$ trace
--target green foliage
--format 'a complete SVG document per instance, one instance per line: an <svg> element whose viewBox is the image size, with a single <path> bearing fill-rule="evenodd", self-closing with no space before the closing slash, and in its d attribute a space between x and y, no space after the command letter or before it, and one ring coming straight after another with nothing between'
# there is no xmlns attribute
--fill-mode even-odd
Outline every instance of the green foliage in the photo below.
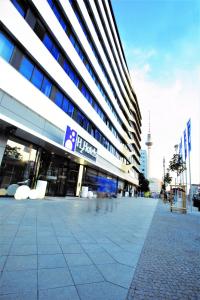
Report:
<svg viewBox="0 0 200 300"><path fill-rule="evenodd" d="M139 191L142 192L148 192L149 190L149 181L144 177L143 173L139 173Z"/></svg>
<svg viewBox="0 0 200 300"><path fill-rule="evenodd" d="M169 184L171 183L172 179L172 178L169 173L166 173L165 177L164 178L164 183L168 185Z"/></svg>
<svg viewBox="0 0 200 300"><path fill-rule="evenodd" d="M179 175L184 171L186 170L186 167L183 161L182 156L178 154L174 154L170 162L169 163L169 169L172 171L177 173L177 175Z"/></svg>
<svg viewBox="0 0 200 300"><path fill-rule="evenodd" d="M7 144L5 150L4 154L7 158L8 157L18 160L21 160L22 158L22 156L19 151L20 149L21 148L14 146L16 147L12 147L8 145Z"/></svg>

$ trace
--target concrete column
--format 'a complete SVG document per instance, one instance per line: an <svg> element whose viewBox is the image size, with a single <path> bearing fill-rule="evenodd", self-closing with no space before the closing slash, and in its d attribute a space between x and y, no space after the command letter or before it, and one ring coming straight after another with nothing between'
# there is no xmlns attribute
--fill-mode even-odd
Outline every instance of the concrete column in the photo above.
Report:
<svg viewBox="0 0 200 300"><path fill-rule="evenodd" d="M80 165L79 168L78 178L77 182L76 195L77 196L81 195L80 194L82 184L83 170L83 165Z"/></svg>
<svg viewBox="0 0 200 300"><path fill-rule="evenodd" d="M1 163L3 158L4 153L8 138L3 132L0 132L0 165L1 167Z"/></svg>

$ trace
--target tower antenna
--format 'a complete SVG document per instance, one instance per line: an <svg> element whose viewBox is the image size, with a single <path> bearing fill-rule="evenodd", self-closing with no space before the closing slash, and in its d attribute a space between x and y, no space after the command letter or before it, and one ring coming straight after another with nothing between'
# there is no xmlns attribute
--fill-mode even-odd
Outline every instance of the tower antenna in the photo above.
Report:
<svg viewBox="0 0 200 300"><path fill-rule="evenodd" d="M151 174L150 172L151 170L150 165L151 167L151 148L153 144L151 137L150 124L150 110L149 113L149 130L147 135L147 139L146 143L145 143L148 149L148 160L147 175L147 179L149 179Z"/></svg>

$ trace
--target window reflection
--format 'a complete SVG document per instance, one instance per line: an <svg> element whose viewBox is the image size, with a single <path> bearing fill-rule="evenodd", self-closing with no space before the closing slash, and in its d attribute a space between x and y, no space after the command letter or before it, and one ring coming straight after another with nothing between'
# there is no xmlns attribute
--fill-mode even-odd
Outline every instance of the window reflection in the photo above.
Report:
<svg viewBox="0 0 200 300"><path fill-rule="evenodd" d="M25 181L29 179L30 186L33 178L34 162L35 164L36 154L36 149L34 149L32 145L24 145L14 141L8 140L5 150L0 169L0 187L2 188L6 188L11 184Z"/></svg>

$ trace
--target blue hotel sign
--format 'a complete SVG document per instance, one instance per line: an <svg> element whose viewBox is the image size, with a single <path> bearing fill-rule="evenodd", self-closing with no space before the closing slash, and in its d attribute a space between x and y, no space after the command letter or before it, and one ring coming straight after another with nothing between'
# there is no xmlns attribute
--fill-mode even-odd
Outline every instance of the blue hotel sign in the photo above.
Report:
<svg viewBox="0 0 200 300"><path fill-rule="evenodd" d="M96 148L80 136L78 135L76 131L67 126L67 128L64 141L64 146L72 151L75 151L90 159L94 161L96 161L97 153L97 148Z"/></svg>

